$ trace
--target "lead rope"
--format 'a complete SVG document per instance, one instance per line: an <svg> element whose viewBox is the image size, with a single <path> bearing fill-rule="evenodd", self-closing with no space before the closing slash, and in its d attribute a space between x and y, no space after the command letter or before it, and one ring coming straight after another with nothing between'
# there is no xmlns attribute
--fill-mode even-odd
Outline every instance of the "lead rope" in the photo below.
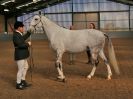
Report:
<svg viewBox="0 0 133 99"><path fill-rule="evenodd" d="M29 66L30 76L31 82L33 82L33 78L32 80L33 76L33 68L35 67L34 63L33 54L33 48L31 43L30 50L30 56L29 60L30 62ZM32 41L31 38L32 38L30 34L30 43ZM34 25L35 30L36 32L36 29Z"/></svg>
<svg viewBox="0 0 133 99"><path fill-rule="evenodd" d="M33 82L32 77L33 79L33 71L34 65L33 52L33 48L31 43L30 50L30 56L29 60L30 62L29 66L30 76L31 82ZM30 43L31 41L31 35L30 37Z"/></svg>
<svg viewBox="0 0 133 99"><path fill-rule="evenodd" d="M33 54L33 50L32 43L29 48L30 51L29 64L30 77L31 83L33 82L33 78L32 80L33 76L33 72L34 64ZM34 16L32 16L28 18L23 21L24 22L25 22L31 18L32 17ZM32 38L30 34L30 43L32 41L31 38Z"/></svg>
<svg viewBox="0 0 133 99"><path fill-rule="evenodd" d="M32 81L33 76L33 69L35 65L34 65L33 52L33 48L31 43L30 50L30 66L29 67L30 73L31 83L33 80ZM40 21L42 25L44 24L43 23L41 19L41 18L40 16ZM44 34L45 30L44 27L42 27L43 31ZM30 43L31 41L31 35L30 37ZM36 32L36 30L35 26L37 25L34 26L35 30ZM39 15L40 15L40 14L39 13Z"/></svg>

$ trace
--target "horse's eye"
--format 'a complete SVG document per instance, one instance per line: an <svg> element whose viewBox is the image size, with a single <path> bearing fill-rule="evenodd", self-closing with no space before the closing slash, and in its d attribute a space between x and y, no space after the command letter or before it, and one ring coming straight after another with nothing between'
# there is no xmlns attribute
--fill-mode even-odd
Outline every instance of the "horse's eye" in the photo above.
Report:
<svg viewBox="0 0 133 99"><path fill-rule="evenodd" d="M35 22L36 21L39 19L35 18Z"/></svg>

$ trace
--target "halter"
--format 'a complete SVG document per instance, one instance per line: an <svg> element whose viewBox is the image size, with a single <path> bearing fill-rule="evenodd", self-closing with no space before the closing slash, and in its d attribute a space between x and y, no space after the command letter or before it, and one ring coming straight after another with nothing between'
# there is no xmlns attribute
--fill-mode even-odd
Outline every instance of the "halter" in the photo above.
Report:
<svg viewBox="0 0 133 99"><path fill-rule="evenodd" d="M44 26L43 25L44 25L41 19L41 15L39 15L40 19L40 21L34 25L32 25L34 28L36 32L36 27L40 22L42 25L43 33L45 32Z"/></svg>

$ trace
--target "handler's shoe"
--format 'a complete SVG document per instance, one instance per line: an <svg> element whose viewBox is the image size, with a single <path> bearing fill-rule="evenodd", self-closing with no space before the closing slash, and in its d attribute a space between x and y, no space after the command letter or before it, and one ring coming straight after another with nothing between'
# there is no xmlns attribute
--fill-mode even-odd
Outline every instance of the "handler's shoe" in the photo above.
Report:
<svg viewBox="0 0 133 99"><path fill-rule="evenodd" d="M21 80L21 82L22 86L27 87L29 87L33 84L28 84L25 80Z"/></svg>
<svg viewBox="0 0 133 99"><path fill-rule="evenodd" d="M21 90L25 89L25 88L21 83L17 84L19 83L16 84L16 89L20 89Z"/></svg>

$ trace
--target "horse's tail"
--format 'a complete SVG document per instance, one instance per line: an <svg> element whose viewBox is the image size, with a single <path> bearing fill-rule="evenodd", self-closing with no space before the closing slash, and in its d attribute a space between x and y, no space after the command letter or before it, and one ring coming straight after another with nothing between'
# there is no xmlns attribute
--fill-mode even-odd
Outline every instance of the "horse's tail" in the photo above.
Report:
<svg viewBox="0 0 133 99"><path fill-rule="evenodd" d="M108 50L109 56L109 60L113 67L116 73L117 74L118 74L119 76L120 72L117 62L115 54L113 45L111 40L107 34L103 34L105 35L106 38L107 36L108 42Z"/></svg>

